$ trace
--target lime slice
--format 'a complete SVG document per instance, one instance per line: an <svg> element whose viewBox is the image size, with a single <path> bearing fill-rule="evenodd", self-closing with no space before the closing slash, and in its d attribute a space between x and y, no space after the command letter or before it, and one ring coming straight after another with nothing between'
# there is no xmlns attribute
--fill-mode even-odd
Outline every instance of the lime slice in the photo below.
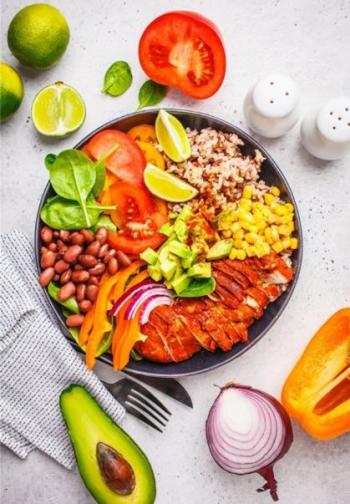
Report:
<svg viewBox="0 0 350 504"><path fill-rule="evenodd" d="M64 84L63 82L57 82L41 90L36 96L32 105L32 118L35 126L38 131L45 136L62 137L72 133L81 127L85 119L85 105L83 100L79 93L73 88Z"/></svg>
<svg viewBox="0 0 350 504"><path fill-rule="evenodd" d="M182 162L189 158L191 154L190 144L184 128L179 120L174 116L161 109L157 116L155 124L157 138L166 155L172 160L176 162Z"/></svg>
<svg viewBox="0 0 350 504"><path fill-rule="evenodd" d="M184 202L189 200L196 196L198 193L197 189L177 177L166 172L152 164L148 163L144 171L144 181L148 189L155 195L166 201L173 202Z"/></svg>

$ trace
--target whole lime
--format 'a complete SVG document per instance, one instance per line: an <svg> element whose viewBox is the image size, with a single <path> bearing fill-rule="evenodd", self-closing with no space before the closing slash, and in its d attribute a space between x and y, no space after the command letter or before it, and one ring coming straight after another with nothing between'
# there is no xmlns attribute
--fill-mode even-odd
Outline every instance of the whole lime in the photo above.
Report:
<svg viewBox="0 0 350 504"><path fill-rule="evenodd" d="M23 82L19 74L10 66L3 62L0 62L0 120L3 121L9 118L20 106L24 95L24 89Z"/></svg>
<svg viewBox="0 0 350 504"><path fill-rule="evenodd" d="M16 58L23 64L36 69L45 69L53 65L61 58L65 51L69 41L69 27L65 18L59 10L52 6L47 4L33 4L25 7L18 12L11 21L8 31L8 44L11 51Z"/></svg>

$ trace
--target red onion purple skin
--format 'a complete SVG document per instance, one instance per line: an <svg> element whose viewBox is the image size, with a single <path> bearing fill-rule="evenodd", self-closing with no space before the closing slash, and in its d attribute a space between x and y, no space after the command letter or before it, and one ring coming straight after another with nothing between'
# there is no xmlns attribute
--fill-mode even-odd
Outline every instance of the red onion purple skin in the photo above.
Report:
<svg viewBox="0 0 350 504"><path fill-rule="evenodd" d="M211 412L220 396L223 390L230 388L247 389L261 395L271 402L282 418L285 426L286 432L284 443L279 454L272 464L262 468L258 471L247 472L246 474L250 474L257 472L266 480L266 483L261 487L257 489L257 492L261 492L269 490L273 501L278 501L279 499L277 492L277 482L274 475L273 465L287 453L293 441L293 432L290 418L282 404L271 395L249 386L246 386L230 382L220 389L220 393L215 400L210 410L206 423L206 431L207 441L210 451L210 440L211 436L209 432L208 420ZM216 463L227 472L225 468L221 466L213 456ZM237 474L240 476L243 474Z"/></svg>

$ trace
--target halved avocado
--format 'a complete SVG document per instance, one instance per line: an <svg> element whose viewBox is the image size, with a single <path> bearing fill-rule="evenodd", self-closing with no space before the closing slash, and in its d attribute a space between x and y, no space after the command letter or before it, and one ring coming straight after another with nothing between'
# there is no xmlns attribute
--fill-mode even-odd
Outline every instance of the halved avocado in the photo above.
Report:
<svg viewBox="0 0 350 504"><path fill-rule="evenodd" d="M96 401L85 388L79 385L71 385L60 394L60 408L68 430L74 450L78 467L82 478L88 490L99 504L153 504L156 496L156 486L153 470L146 456L135 442L107 415Z"/></svg>

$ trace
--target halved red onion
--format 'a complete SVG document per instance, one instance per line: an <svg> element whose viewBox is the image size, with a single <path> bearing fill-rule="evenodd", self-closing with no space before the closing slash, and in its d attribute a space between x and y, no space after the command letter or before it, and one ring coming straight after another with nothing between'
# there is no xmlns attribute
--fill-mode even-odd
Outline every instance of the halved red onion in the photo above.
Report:
<svg viewBox="0 0 350 504"><path fill-rule="evenodd" d="M174 299L170 296L168 295L166 296L155 296L150 298L146 301L145 302L142 309L140 317L140 324L143 325L147 323L150 315L153 310L154 309L158 306L165 305L170 305L174 303Z"/></svg>
<svg viewBox="0 0 350 504"><path fill-rule="evenodd" d="M161 296L165 297L166 296L171 297L171 291L157 283L157 287L152 286L145 291L140 291L133 296L130 301L125 313L125 320L131 320L135 315L137 311L142 305L145 301L151 297L157 296Z"/></svg>
<svg viewBox="0 0 350 504"><path fill-rule="evenodd" d="M293 434L290 419L283 407L277 400L268 394L252 388L233 384L229 384L222 388L210 411L206 424L206 433L208 445L212 456L218 465L228 472L240 475L258 472L267 482L258 492L269 490L274 501L278 501L277 486L273 471L273 464L284 455L289 449L293 440Z"/></svg>
<svg viewBox="0 0 350 504"><path fill-rule="evenodd" d="M134 295L140 291L144 291L148 289L152 286L159 287L159 284L149 279L147 279L130 288L124 292L114 304L110 311L109 311L108 315L112 316L116 316L123 305L127 301Z"/></svg>

